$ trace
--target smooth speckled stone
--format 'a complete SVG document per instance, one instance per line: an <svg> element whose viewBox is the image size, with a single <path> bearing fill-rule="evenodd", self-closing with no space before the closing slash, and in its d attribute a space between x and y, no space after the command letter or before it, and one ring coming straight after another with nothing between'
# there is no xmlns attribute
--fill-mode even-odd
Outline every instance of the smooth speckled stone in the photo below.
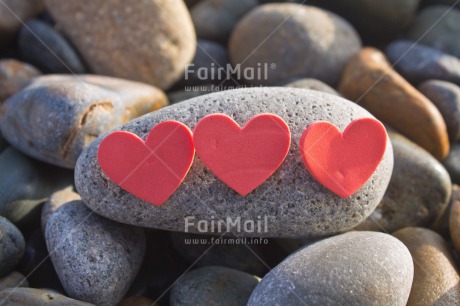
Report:
<svg viewBox="0 0 460 306"><path fill-rule="evenodd" d="M14 59L2 59L0 62L0 102L2 102L12 95L19 91L22 87L26 85L31 79L40 75L41 73L38 69L26 63L21 62Z"/></svg>
<svg viewBox="0 0 460 306"><path fill-rule="evenodd" d="M460 58L460 45L458 42L458 38L460 35L460 10L446 5L435 5L427 7L420 12L411 26L408 32L407 37L412 40L417 41L453 55Z"/></svg>
<svg viewBox="0 0 460 306"><path fill-rule="evenodd" d="M0 291L9 288L26 287L30 286L29 285L26 278L21 273L14 271L1 278L0 279Z"/></svg>
<svg viewBox="0 0 460 306"><path fill-rule="evenodd" d="M23 25L18 36L18 46L23 59L28 62L34 65L46 73L56 73L79 74L86 72L84 66L79 56L74 49L64 37L51 26L39 20L30 20Z"/></svg>
<svg viewBox="0 0 460 306"><path fill-rule="evenodd" d="M314 79L304 78L306 79L301 79L290 82L284 85L286 87L293 88L297 88L314 90L323 92L339 96L341 95L334 89L321 81Z"/></svg>
<svg viewBox="0 0 460 306"><path fill-rule="evenodd" d="M268 269L260 259L263 255L260 249L257 245L253 245L247 246L243 243L235 243L235 237L224 237L172 232L171 236L173 244L176 250L191 264L195 263L197 267L204 266L223 266L250 273L261 277ZM214 246L208 250L209 246L214 244ZM197 241L199 243L193 243Z"/></svg>
<svg viewBox="0 0 460 306"><path fill-rule="evenodd" d="M6 305L10 306L15 305L50 305L63 306L61 305L70 306L88 306L95 305L88 303L69 298L65 296L50 290L43 289L27 288L10 288L0 292L0 300L2 301L2 305Z"/></svg>
<svg viewBox="0 0 460 306"><path fill-rule="evenodd" d="M128 79L147 83L163 89L167 89L183 76L184 67L193 59L196 46L196 38L194 28L187 8L182 0L133 1L128 4L123 0L99 0L87 2L75 1L45 0L48 9L78 50L92 71L98 74Z"/></svg>
<svg viewBox="0 0 460 306"><path fill-rule="evenodd" d="M397 71L406 79L413 84L418 84L426 80L435 79L448 81L460 84L460 59L431 47L420 44L413 41L403 40L398 40L391 43L386 49L386 54L389 60Z"/></svg>
<svg viewBox="0 0 460 306"><path fill-rule="evenodd" d="M453 199L448 221L450 233L450 235L454 244L456 250L459 255L460 253L460 196L456 197L458 198Z"/></svg>
<svg viewBox="0 0 460 306"><path fill-rule="evenodd" d="M258 5L258 0L239 0L236 6L234 0L203 0L192 8L190 12L196 32L198 37L201 38L225 43L228 39L237 22L247 13Z"/></svg>
<svg viewBox="0 0 460 306"><path fill-rule="evenodd" d="M442 160L446 157L449 151L449 140L446 125L440 112L427 98L418 91L400 75L394 71L382 52L374 48L365 48L350 59L342 75L338 90L345 97L362 106L384 123L389 125L434 155L437 159Z"/></svg>
<svg viewBox="0 0 460 306"><path fill-rule="evenodd" d="M349 58L361 48L360 38L349 23L337 15L315 7L291 3L274 3L259 6L244 16L235 28L229 42L229 52L231 61L233 65L241 64L241 69L263 70L259 78L256 72L254 78L245 77L246 81L253 85L259 85L270 86L286 82L296 78L314 78L322 81L330 85L335 85L338 81L341 73ZM263 63L268 63L268 68L264 69ZM271 69L271 64L275 64L277 68Z"/></svg>
<svg viewBox="0 0 460 306"><path fill-rule="evenodd" d="M355 229L392 232L408 226L422 226L429 227L443 214L448 205L452 189L449 175L441 163L420 147L401 135L389 132L394 152L394 168L390 183L381 202L370 216Z"/></svg>
<svg viewBox="0 0 460 306"><path fill-rule="evenodd" d="M0 6L0 46L3 46L12 41L16 35L17 31L21 28L23 22L37 15L44 9L44 5L42 0L3 0Z"/></svg>
<svg viewBox="0 0 460 306"><path fill-rule="evenodd" d="M263 113L273 113L283 118L288 125L292 134L291 146L287 157L275 173L257 188L245 197L240 196L211 173L200 159L196 156L187 176L177 190L163 205L158 207L146 202L123 190L104 175L97 161L97 150L104 135L92 143L82 154L77 163L75 176L77 191L88 206L99 214L117 221L135 225L174 231L185 231L185 217L195 217L188 219L192 224L189 228L189 233L199 233L197 226L198 220L227 220L227 216L233 220L240 219L242 225L247 220L257 220L263 216L267 216L266 229L262 228L263 233L240 231L242 236L287 237L320 236L333 234L354 227L370 214L380 201L387 186L392 172L393 161L391 145L388 145L382 161L368 182L355 194L349 198L343 199L327 190L311 176L302 163L298 147L300 136L308 125L315 121L322 120L331 121L342 131L354 119L372 116L357 105L342 98L320 92L293 88L262 87L241 89L215 93L185 101L146 115L130 122L119 129L134 133L144 139L154 125L167 120L177 120L185 124L193 130L198 121L208 114L217 113L229 114L239 125L244 125L254 116Z"/></svg>
<svg viewBox="0 0 460 306"><path fill-rule="evenodd" d="M141 296L134 296L127 298L123 299L120 303L117 304L117 306L159 306L155 301L149 298Z"/></svg>
<svg viewBox="0 0 460 306"><path fill-rule="evenodd" d="M270 305L392 305L405 306L411 289L413 274L413 263L409 251L400 241L387 234L371 232L350 232L323 240L307 246L287 258L268 273L254 290L248 302L247 306Z"/></svg>
<svg viewBox="0 0 460 306"><path fill-rule="evenodd" d="M41 224L42 232L45 233L46 227L49 217L60 207L66 203L72 201L81 199L79 195L73 190L73 186L66 186L66 187L51 194L48 200L44 204L41 211Z"/></svg>
<svg viewBox="0 0 460 306"><path fill-rule="evenodd" d="M216 266L210 266L197 269L187 273L176 283L172 290L170 300L171 306L186 306L226 305L245 306L251 293L260 281L260 279L250 274L229 268Z"/></svg>
<svg viewBox="0 0 460 306"><path fill-rule="evenodd" d="M427 97L438 109L442 115L446 124L451 143L460 140L460 87L455 84L449 82L436 80L429 80L424 82L418 87L419 91Z"/></svg>
<svg viewBox="0 0 460 306"><path fill-rule="evenodd" d="M17 264L21 259L24 253L25 245L25 241L23 236L19 229L10 222L5 218L0 216L0 277L6 276L8 274L15 268Z"/></svg>
<svg viewBox="0 0 460 306"><path fill-rule="evenodd" d="M67 186L73 182L73 172L64 169L43 164L27 157L13 148L9 147L0 154L0 215L4 216L12 222L22 229L31 228L40 223L41 206L54 191L58 190L64 186Z"/></svg>
<svg viewBox="0 0 460 306"><path fill-rule="evenodd" d="M80 75L76 77L71 75L47 75L35 79L21 91L7 100L2 106L0 114L0 127L5 138L15 147L24 153L43 161L56 165L68 168L73 168L78 157L83 149L101 134L134 118L162 107L168 104L165 94L159 89L145 84L107 77L90 75Z"/></svg>
<svg viewBox="0 0 460 306"><path fill-rule="evenodd" d="M445 167L449 174L453 183L460 184L460 144L456 144L452 145L451 150L449 154L445 160L443 162L444 167Z"/></svg>
<svg viewBox="0 0 460 306"><path fill-rule="evenodd" d="M448 245L444 239L438 234L428 229L413 227L408 227L395 232L393 235L404 243L411 253L414 263L414 276L412 288L409 299L407 303L408 306L435 305L460 305L460 278L455 263Z"/></svg>
<svg viewBox="0 0 460 306"><path fill-rule="evenodd" d="M57 210L49 219L46 230L46 242L51 259L63 286L70 297L99 305L113 305L120 301L124 296L135 277L142 263L145 251L145 237L142 229L113 222L95 214L80 201L74 201L68 203Z"/></svg>

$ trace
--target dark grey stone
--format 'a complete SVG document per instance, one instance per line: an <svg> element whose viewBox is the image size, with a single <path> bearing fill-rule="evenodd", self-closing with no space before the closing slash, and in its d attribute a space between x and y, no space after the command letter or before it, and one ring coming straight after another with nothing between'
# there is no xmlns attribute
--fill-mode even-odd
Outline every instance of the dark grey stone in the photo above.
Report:
<svg viewBox="0 0 460 306"><path fill-rule="evenodd" d="M407 37L412 40L431 46L460 58L460 45L457 38L460 36L460 10L447 5L434 5L425 8L419 13L409 29Z"/></svg>
<svg viewBox="0 0 460 306"><path fill-rule="evenodd" d="M33 228L40 223L41 206L53 192L63 187L73 183L73 173L67 170L38 162L24 155L13 148L9 147L0 154L0 215L4 216L16 225L22 229Z"/></svg>
<svg viewBox="0 0 460 306"><path fill-rule="evenodd" d="M81 74L86 72L84 65L76 51L64 37L51 26L39 20L29 20L24 24L19 32L18 39L18 44L20 52L24 60L34 65L44 72L49 73Z"/></svg>
<svg viewBox="0 0 460 306"><path fill-rule="evenodd" d="M142 229L121 224L108 220L97 215L89 209L80 201L74 201L66 204L56 211L49 219L46 230L46 242L53 264L66 291L70 297L99 305L113 305L118 303L124 296L135 277L142 262L145 251L145 237Z"/></svg>
<svg viewBox="0 0 460 306"><path fill-rule="evenodd" d="M229 217L235 220L239 217L242 223L247 220L264 220L267 215L267 233L248 233L241 230L240 235L268 237L272 236L287 237L320 236L333 234L356 226L370 214L381 200L390 178L393 165L392 149L390 143L382 161L369 181L355 194L349 198L343 199L327 190L311 176L302 163L298 147L300 136L308 125L317 120L326 120L336 124L341 131L355 118L372 117L368 112L356 104L336 96L309 90L269 87L241 89L210 94L176 104L132 121L120 128L138 135L144 139L154 125L166 120L177 120L185 124L193 130L197 122L206 115L214 113L224 113L229 115L241 125L245 125L253 116L263 113L274 113L284 119L290 128L292 137L290 150L285 160L274 174L260 186L245 197L239 195L228 187L206 168L197 156L188 174L177 190L162 206L158 207L144 201L125 191L108 179L102 171L97 160L97 151L103 136L94 141L82 154L77 163L75 176L78 193L89 207L99 214L117 221L135 225L174 231L185 231L185 217L190 216L195 217L194 222L201 220L225 220ZM188 227L190 232L199 233L196 225Z"/></svg>
<svg viewBox="0 0 460 306"><path fill-rule="evenodd" d="M165 94L157 88L141 83L101 76L89 75L80 75L76 77L71 75L47 75L35 79L25 88L4 102L0 118L0 127L4 137L8 140L10 144L26 154L43 161L56 165L68 168L73 168L80 153L87 145L101 134L134 118L167 105L167 100Z"/></svg>
<svg viewBox="0 0 460 306"><path fill-rule="evenodd" d="M226 305L245 306L253 289L256 287L260 279L250 274L229 268L216 266L209 266L200 268L187 273L176 283L171 292L170 302L171 306L189 306Z"/></svg>
<svg viewBox="0 0 460 306"><path fill-rule="evenodd" d="M13 271L13 270L21 259L24 253L25 247L25 241L23 236L19 229L10 222L5 218L0 216L0 277L6 276L8 274Z"/></svg>
<svg viewBox="0 0 460 306"><path fill-rule="evenodd" d="M452 190L452 185L449 175L441 163L425 150L399 134L389 133L392 142L394 154L394 168L390 183L381 202L370 216L355 229L363 230L382 231L392 232L408 226L420 226L429 227L441 216L448 205Z"/></svg>
<svg viewBox="0 0 460 306"><path fill-rule="evenodd" d="M434 80L429 80L424 82L418 87L419 91L427 97L430 101L434 103L442 115L446 124L451 143L460 140L460 87L452 83L444 81ZM460 74L460 63L458 69Z"/></svg>
<svg viewBox="0 0 460 306"><path fill-rule="evenodd" d="M437 49L407 40L398 40L391 43L386 49L386 54L388 58L398 72L411 83L416 85L426 80L434 79L447 81L460 84L460 59Z"/></svg>
<svg viewBox="0 0 460 306"><path fill-rule="evenodd" d="M247 246L243 243L235 243L235 236L225 237L172 232L171 237L174 247L182 257L186 259L190 265L194 263L197 267L206 266L223 266L250 273L254 275L261 276L267 271L267 268L261 260L262 254L260 248L256 245L251 245ZM197 240L200 243L192 243ZM211 244L214 247L210 248Z"/></svg>
<svg viewBox="0 0 460 306"><path fill-rule="evenodd" d="M448 172L450 176L453 183L460 184L460 144L455 144L451 146L451 149L448 156L447 157L443 162L443 164Z"/></svg>
<svg viewBox="0 0 460 306"><path fill-rule="evenodd" d="M254 290L248 302L247 306L270 305L386 305L405 306L410 293L414 271L412 258L407 248L397 239L387 234L372 232L350 232L320 241L303 248L290 256L268 273Z"/></svg>

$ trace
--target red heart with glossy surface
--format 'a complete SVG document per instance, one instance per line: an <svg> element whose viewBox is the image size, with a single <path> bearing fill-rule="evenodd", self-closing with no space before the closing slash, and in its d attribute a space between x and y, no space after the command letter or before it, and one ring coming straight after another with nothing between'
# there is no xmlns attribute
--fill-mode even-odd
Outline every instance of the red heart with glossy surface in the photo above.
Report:
<svg viewBox="0 0 460 306"><path fill-rule="evenodd" d="M190 129L182 123L174 121L165 121L152 128L145 142L136 135L128 132L118 131L110 134L101 141L98 151L98 161L103 171L109 178L123 189L143 200L157 206L163 204L174 192L182 182L190 168L194 157L193 139Z"/></svg>
<svg viewBox="0 0 460 306"><path fill-rule="evenodd" d="M308 126L301 137L299 145L301 155L304 164L314 178L331 191L343 198L349 197L361 188L372 175L381 161L386 150L387 134L383 125L377 120L370 118L363 118L352 121L342 134L337 127L328 122L316 122Z"/></svg>
<svg viewBox="0 0 460 306"><path fill-rule="evenodd" d="M256 188L272 175L284 160L289 150L291 138L289 127L280 117L272 114L262 114L254 117L242 128L231 118L223 114L211 114L199 121L194 130L193 136L196 152L199 157L212 172L222 181L242 196L246 195Z"/></svg>

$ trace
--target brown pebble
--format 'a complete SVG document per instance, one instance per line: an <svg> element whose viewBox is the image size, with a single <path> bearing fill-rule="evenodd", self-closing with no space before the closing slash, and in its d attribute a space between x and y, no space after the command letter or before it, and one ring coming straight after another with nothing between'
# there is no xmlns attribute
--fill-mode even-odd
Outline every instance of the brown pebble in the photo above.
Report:
<svg viewBox="0 0 460 306"><path fill-rule="evenodd" d="M460 305L460 278L457 270L450 250L445 240L438 234L428 229L413 227L408 227L395 232L393 235L404 243L409 250L413 258L414 264L414 279L407 306L440 305Z"/></svg>
<svg viewBox="0 0 460 306"><path fill-rule="evenodd" d="M147 297L139 296L131 296L133 297L126 298L119 302L118 306L158 306L158 304L153 300Z"/></svg>
<svg viewBox="0 0 460 306"><path fill-rule="evenodd" d="M364 48L349 61L343 73L339 87L339 91L342 95L364 107L380 120L394 128L424 148L438 159L443 160L449 153L449 142L446 125L441 114L434 104L425 97L396 72L392 69L384 55L379 50L372 48Z"/></svg>
<svg viewBox="0 0 460 306"><path fill-rule="evenodd" d="M29 81L34 77L38 76L42 73L38 69L28 64L12 59L4 59L0 61L0 102L5 101L9 97L19 91Z"/></svg>

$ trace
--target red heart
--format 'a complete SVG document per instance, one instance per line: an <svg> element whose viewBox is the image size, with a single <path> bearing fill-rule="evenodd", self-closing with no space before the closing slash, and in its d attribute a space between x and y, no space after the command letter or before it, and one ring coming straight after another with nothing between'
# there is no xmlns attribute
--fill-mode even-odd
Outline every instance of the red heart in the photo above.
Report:
<svg viewBox="0 0 460 306"><path fill-rule="evenodd" d="M328 122L316 122L308 126L301 137L299 146L303 162L313 177L328 189L343 198L346 198L352 195L361 188L372 175L381 161L386 149L387 135L384 126L377 120L370 118L364 118L355 120L351 122L342 134L335 125Z"/></svg>
<svg viewBox="0 0 460 306"><path fill-rule="evenodd" d="M185 177L193 162L194 152L192 134L188 127L177 121L165 121L152 128L145 142L136 135L128 132L118 131L110 134L101 141L98 151L98 161L103 171L109 178L123 189L136 196L156 206L163 204L179 186Z"/></svg>
<svg viewBox="0 0 460 306"><path fill-rule="evenodd" d="M231 188L241 195L244 196L256 188L272 175L281 164L287 155L291 140L289 128L285 122L280 117L270 114L262 114L254 117L242 128L231 118L223 114L211 114L199 121L195 128L193 137L197 155L216 176Z"/></svg>

